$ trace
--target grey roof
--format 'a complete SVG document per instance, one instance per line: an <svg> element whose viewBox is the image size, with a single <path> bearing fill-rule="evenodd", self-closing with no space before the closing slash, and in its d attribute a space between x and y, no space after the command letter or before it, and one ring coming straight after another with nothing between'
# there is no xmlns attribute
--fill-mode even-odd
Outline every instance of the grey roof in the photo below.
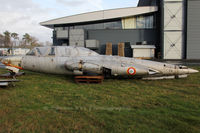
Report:
<svg viewBox="0 0 200 133"><path fill-rule="evenodd" d="M104 20L108 20L120 18L124 18L134 16L139 15L156 12L158 10L157 6L148 6L144 7L135 7L123 8L107 10L98 11L86 13L76 15L68 16L51 20L39 23L43 26L50 27L50 28L54 26L54 25L69 24L83 23L90 22L100 21Z"/></svg>

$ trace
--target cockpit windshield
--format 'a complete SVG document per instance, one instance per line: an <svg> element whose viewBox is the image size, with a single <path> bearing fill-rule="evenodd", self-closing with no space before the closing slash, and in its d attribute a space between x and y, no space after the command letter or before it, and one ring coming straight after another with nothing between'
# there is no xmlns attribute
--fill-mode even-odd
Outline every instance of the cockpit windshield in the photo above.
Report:
<svg viewBox="0 0 200 133"><path fill-rule="evenodd" d="M37 47L28 52L26 55L33 56L52 56L65 57L82 56L95 56L99 54L91 50L81 47L63 46L53 46L51 47Z"/></svg>
<svg viewBox="0 0 200 133"><path fill-rule="evenodd" d="M53 46L52 48L50 47L37 47L33 49L26 54L26 55L37 56L44 56L51 55L55 55L55 51Z"/></svg>
<svg viewBox="0 0 200 133"><path fill-rule="evenodd" d="M99 54L89 49L82 47L77 47L69 46L67 47L59 46L57 47L56 48L56 56L64 57L68 57L81 56L95 56Z"/></svg>
<svg viewBox="0 0 200 133"><path fill-rule="evenodd" d="M50 50L51 51L47 54L50 56L55 56L55 47L51 47Z"/></svg>
<svg viewBox="0 0 200 133"><path fill-rule="evenodd" d="M35 49L33 49L29 51L26 55L35 56L36 56L36 52Z"/></svg>

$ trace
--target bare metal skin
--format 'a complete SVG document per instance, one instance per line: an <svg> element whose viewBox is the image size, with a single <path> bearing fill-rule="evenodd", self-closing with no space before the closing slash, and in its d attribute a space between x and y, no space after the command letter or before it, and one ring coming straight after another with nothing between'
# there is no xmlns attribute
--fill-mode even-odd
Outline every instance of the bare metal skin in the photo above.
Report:
<svg viewBox="0 0 200 133"><path fill-rule="evenodd" d="M159 78L168 76L181 77L185 77L189 74L196 73L199 71L192 69L185 67L187 66L182 66L174 65L146 60L142 60L131 58L115 56L100 55L97 53L88 49L80 47L60 46L53 46L51 47L37 47L30 51L27 55L23 56L18 56L8 57L1 60L2 63L10 67L17 69L22 69L40 72L56 74L73 75L84 75L93 74L111 76L133 77L148 78L155 77L159 77Z"/></svg>

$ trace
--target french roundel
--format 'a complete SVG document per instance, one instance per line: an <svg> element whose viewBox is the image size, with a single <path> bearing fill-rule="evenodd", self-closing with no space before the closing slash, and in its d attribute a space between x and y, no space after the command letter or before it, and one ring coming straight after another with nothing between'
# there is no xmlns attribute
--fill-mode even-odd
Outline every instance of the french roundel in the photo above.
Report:
<svg viewBox="0 0 200 133"><path fill-rule="evenodd" d="M136 69L133 67L129 67L127 70L128 75L132 75L132 76L136 74Z"/></svg>

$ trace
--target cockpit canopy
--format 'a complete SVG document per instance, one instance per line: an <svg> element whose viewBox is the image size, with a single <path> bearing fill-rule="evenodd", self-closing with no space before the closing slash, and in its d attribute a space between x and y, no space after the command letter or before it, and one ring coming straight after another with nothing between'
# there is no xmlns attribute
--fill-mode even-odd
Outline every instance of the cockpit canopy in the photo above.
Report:
<svg viewBox="0 0 200 133"><path fill-rule="evenodd" d="M62 57L66 57L83 56L94 56L99 54L95 52L86 48L80 47L64 46L52 46L50 47L36 47L27 53L27 55L32 56L51 56Z"/></svg>

